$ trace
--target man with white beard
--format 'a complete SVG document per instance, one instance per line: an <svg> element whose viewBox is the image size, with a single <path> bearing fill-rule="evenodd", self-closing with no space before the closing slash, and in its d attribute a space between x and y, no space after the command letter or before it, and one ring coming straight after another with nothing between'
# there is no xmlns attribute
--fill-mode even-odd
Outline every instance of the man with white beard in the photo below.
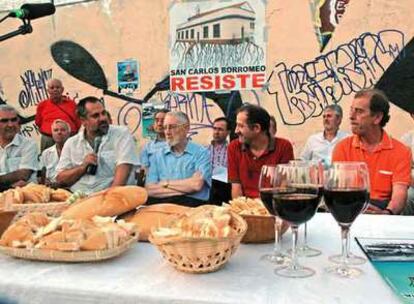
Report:
<svg viewBox="0 0 414 304"><path fill-rule="evenodd" d="M146 186L149 196L148 204L163 203L174 203L186 206L194 207L208 203L211 184L212 167L209 150L201 145L191 142L187 137L190 127L190 122L188 117L185 113L177 111L167 113L164 120L164 131L167 144L161 149L156 152L153 156L146 180Z"/></svg>

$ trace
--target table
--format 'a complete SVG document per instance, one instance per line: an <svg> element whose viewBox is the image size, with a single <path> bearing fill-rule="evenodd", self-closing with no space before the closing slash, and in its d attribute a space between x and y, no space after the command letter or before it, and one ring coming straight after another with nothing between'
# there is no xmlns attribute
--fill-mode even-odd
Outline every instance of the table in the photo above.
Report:
<svg viewBox="0 0 414 304"><path fill-rule="evenodd" d="M224 268L217 272L203 275L186 274L177 271L167 264L151 244L139 243L123 255L115 259L98 263L65 264L27 261L0 255L0 294L21 303L214 303L327 303L332 304L353 303L400 303L397 298L369 262L361 266L365 274L357 279L342 279L333 277L323 272L323 268L331 264L326 256L340 252L340 237L339 228L330 214L319 213L308 224L310 245L322 249L323 254L317 257L300 259L300 263L314 268L317 272L314 277L302 279L290 279L278 277L273 274L273 266L265 262L259 262L259 257L272 249L272 244L252 245L242 245ZM414 230L414 217L375 215L361 215L355 222L351 230L352 236L379 237L412 237ZM352 251L358 254L362 254L356 243L352 240ZM283 246L290 246L290 232L283 240Z"/></svg>

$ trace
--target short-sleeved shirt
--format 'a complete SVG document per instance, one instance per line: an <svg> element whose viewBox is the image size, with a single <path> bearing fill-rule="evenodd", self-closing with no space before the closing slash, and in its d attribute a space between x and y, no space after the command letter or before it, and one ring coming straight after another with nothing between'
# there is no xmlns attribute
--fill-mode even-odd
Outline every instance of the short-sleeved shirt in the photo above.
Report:
<svg viewBox="0 0 414 304"><path fill-rule="evenodd" d="M168 144L164 146L161 150L157 151L151 161L151 166L149 167L148 174L146 178L146 183L158 183L162 181L173 180L177 180L189 178L198 170L202 175L204 180L204 184L201 190L187 195L186 196L192 197L204 201L208 201L211 185L211 181L212 169L210 155L208 149L198 144L189 141L183 153L178 155L173 152Z"/></svg>
<svg viewBox="0 0 414 304"><path fill-rule="evenodd" d="M227 151L228 143L227 141L223 142L225 143L219 144L212 142L207 148L209 149L213 168L213 172L214 172L216 168L222 167L227 168Z"/></svg>
<svg viewBox="0 0 414 304"><path fill-rule="evenodd" d="M330 166L331 162L332 152L336 144L341 140L346 137L350 135L349 133L344 131L338 130L335 137L330 141L326 139L323 132L319 132L310 136L307 141L303 150L301 154L301 159L308 160L315 160L322 161L325 167Z"/></svg>
<svg viewBox="0 0 414 304"><path fill-rule="evenodd" d="M61 119L65 121L70 125L72 134L76 134L81 126L81 122L79 118L76 113L76 104L71 98L63 97L62 101L58 104L54 103L51 99L47 99L39 103L36 109L35 123L39 128L41 133L52 137L51 127L55 119Z"/></svg>
<svg viewBox="0 0 414 304"><path fill-rule="evenodd" d="M146 167L150 167L152 156L153 158L154 153L161 149L166 145L166 141L156 139L146 143L143 148L140 155L140 159L141 165L142 165Z"/></svg>
<svg viewBox="0 0 414 304"><path fill-rule="evenodd" d="M72 191L81 191L87 194L99 191L110 187L114 177L116 166L122 164L130 164L134 166L139 165L139 158L137 154L134 141L132 136L127 128L122 126L115 126L111 125L107 134L102 137L102 141L98 151L98 166L96 175L90 175L86 174L81 177L76 183L71 186ZM86 155L93 152L92 147L85 138L84 131L80 131L78 134L68 139L65 143L56 169L57 173L66 169L70 169L82 164ZM129 180L129 184L134 184L134 170L131 170L131 175Z"/></svg>
<svg viewBox="0 0 414 304"><path fill-rule="evenodd" d="M360 161L366 163L369 171L370 185L370 198L373 200L379 200L383 201L390 200L392 195L392 188L393 184L398 184L409 185L411 180L410 174L411 164L411 151L403 144L397 140L392 138L383 130L382 140L372 152L368 152L361 143L360 138L356 135L351 136L344 139L337 144L333 152L332 161Z"/></svg>
<svg viewBox="0 0 414 304"><path fill-rule="evenodd" d="M36 172L39 168L38 159L38 150L36 142L32 139L27 138L19 134L16 134L12 141L4 148L0 146L0 175L4 175L15 171L21 169L28 169L34 171L29 180L28 181L32 182L36 182Z"/></svg>
<svg viewBox="0 0 414 304"><path fill-rule="evenodd" d="M46 178L53 182L55 182L56 174L57 176L56 168L59 161L59 156L57 150L56 145L54 145L44 150L40 156L40 168L46 167Z"/></svg>
<svg viewBox="0 0 414 304"><path fill-rule="evenodd" d="M258 185L261 169L263 165L274 165L286 163L294 159L293 147L288 140L276 137L270 139L267 151L259 157L253 155L247 145L243 144L237 139L233 140L229 145L228 150L228 180L232 183L239 183L242 185L243 193L245 196L254 198L259 196L259 192Z"/></svg>

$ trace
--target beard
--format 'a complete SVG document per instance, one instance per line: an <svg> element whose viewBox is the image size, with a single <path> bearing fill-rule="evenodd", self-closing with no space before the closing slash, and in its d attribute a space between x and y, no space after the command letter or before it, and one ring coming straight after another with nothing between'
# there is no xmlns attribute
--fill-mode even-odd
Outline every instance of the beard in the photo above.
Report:
<svg viewBox="0 0 414 304"><path fill-rule="evenodd" d="M102 136L102 135L106 135L108 133L109 127L109 123L107 122L102 122L98 124L97 134L98 134Z"/></svg>

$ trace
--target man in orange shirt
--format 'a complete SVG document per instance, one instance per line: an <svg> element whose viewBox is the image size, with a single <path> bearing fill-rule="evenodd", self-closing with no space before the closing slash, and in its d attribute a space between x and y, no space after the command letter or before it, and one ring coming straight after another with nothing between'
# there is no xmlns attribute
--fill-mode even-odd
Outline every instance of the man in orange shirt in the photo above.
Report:
<svg viewBox="0 0 414 304"><path fill-rule="evenodd" d="M411 180L410 172L411 168L411 151L405 145L389 136L383 128L389 120L389 103L387 97L380 91L371 89L361 91L356 94L352 103L350 111L350 119L352 132L354 135L347 138L338 143L333 152L332 161L361 161L366 162L369 170L370 184L370 204L367 212L381 214L398 214L404 209L407 197L407 190Z"/></svg>

